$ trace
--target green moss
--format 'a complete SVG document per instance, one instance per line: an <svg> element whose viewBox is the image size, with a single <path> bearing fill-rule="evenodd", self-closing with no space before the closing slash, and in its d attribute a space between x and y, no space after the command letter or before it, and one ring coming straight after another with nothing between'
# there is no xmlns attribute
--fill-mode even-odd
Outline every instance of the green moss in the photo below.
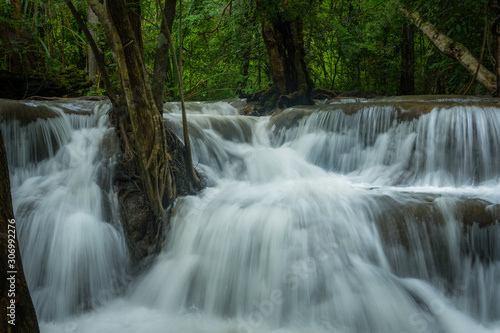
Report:
<svg viewBox="0 0 500 333"><path fill-rule="evenodd" d="M270 87L267 91L263 93L261 99L259 100L259 104L263 105L263 112L267 112L276 108L278 100L279 100L279 94L278 90L274 87Z"/></svg>

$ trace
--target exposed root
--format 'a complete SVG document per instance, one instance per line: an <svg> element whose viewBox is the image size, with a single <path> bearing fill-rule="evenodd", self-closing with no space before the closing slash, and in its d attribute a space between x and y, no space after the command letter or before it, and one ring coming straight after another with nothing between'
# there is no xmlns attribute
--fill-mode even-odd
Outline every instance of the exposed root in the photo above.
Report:
<svg viewBox="0 0 500 333"><path fill-rule="evenodd" d="M125 126L123 117L120 117L119 122L120 130L124 145L124 153L127 158L127 162L132 161L134 155L134 151L131 147L127 132Z"/></svg>
<svg viewBox="0 0 500 333"><path fill-rule="evenodd" d="M142 192L138 189L121 189L120 191L120 195L123 199L125 198L132 193L137 192Z"/></svg>

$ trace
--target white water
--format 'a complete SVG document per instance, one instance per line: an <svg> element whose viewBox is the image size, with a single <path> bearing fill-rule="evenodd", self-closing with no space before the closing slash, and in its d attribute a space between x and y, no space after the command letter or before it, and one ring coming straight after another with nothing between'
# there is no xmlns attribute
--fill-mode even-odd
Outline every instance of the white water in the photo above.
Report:
<svg viewBox="0 0 500 333"><path fill-rule="evenodd" d="M413 122L397 124L393 108L368 108L349 117L337 111L317 112L301 120L296 128L285 130L269 129L269 119L237 116L233 107L220 102L208 107L196 105L190 119L195 163L212 185L198 196L182 198L176 203L168 246L149 270L131 282L123 294L114 285L127 286L124 242L118 225L104 222L100 189L95 185L100 162L98 144L106 130L103 116L97 127L75 126L68 143L50 159L13 171L13 196L25 268L43 332L500 332L500 224L482 229L475 225L464 230L457 211L466 199L479 198L500 205L500 109L460 107L449 110L435 110ZM167 123L179 130L180 114L166 115Z"/></svg>
<svg viewBox="0 0 500 333"><path fill-rule="evenodd" d="M106 104L95 110L91 127L84 126L89 123L89 116L66 115L54 104L53 109L60 113L61 117L45 120L39 120L22 128L17 121L1 126L9 157L14 156L12 164L9 159L13 205L24 268L34 305L40 320L59 320L99 304L100 292L105 290L106 297L113 297L113 281L126 270L126 247L120 229L104 221L103 196L109 196L111 206L115 205L115 196L102 190L97 184L99 170L106 167L107 162L99 153L99 146L106 131L107 117L102 115L107 109ZM40 156L40 152L50 157L37 163L33 157ZM95 103L82 103L80 107L92 110ZM56 150L52 147L51 137L57 138ZM111 174L100 181L110 183ZM40 142L40 137L49 140ZM72 129L72 123L79 130Z"/></svg>

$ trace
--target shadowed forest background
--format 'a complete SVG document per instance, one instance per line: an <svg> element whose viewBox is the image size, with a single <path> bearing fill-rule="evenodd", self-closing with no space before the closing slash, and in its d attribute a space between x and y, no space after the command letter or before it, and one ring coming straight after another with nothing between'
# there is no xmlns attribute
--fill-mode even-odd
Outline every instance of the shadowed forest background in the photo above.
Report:
<svg viewBox="0 0 500 333"><path fill-rule="evenodd" d="M292 22L291 26L302 32L306 66L314 87L339 92L363 90L385 95L406 94L488 94L488 90L478 83L469 86L474 75L454 58L446 56L407 16L416 13L424 21L432 24L440 32L466 47L475 58L479 60L490 73L495 73L499 48L494 25L500 9L496 1L457 1L453 0L411 1L361 1L357 0L307 1L235 0L228 1L196 0L182 2L182 7L171 0L166 3L167 20L172 27L172 37L177 51L179 47L179 16L182 12L182 55L185 96L186 100L217 100L236 97L243 93L250 94L268 87L272 82L273 74L263 34L265 21L279 20ZM31 95L86 95L105 94L103 83L83 32L64 2L51 0L10 0L0 3L0 67L3 78L13 78L12 73L27 75L39 74L38 81L32 78L32 87L3 97L27 97ZM154 76L162 13L157 1L127 1L134 9L136 26L142 33L142 45L147 74ZM85 20L103 52L112 85L119 88L116 65L98 19L89 8L86 1L73 1L78 13ZM177 100L179 92L171 55L165 52L166 62L165 101ZM55 79L62 87L46 92L35 88L41 81ZM86 74L94 82L92 86L85 82ZM27 80L22 76L16 76L20 81Z"/></svg>

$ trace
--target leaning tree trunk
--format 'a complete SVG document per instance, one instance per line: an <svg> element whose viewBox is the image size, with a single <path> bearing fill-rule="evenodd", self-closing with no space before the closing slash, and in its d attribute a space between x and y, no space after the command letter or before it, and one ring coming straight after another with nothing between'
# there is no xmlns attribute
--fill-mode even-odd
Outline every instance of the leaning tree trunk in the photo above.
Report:
<svg viewBox="0 0 500 333"><path fill-rule="evenodd" d="M302 19L299 15L293 19L289 17L289 13L282 12L276 6L272 10L272 15L269 6L264 4L262 0L258 2L262 16L262 35L267 50L273 78L273 85L262 97L260 101L266 110L272 109L276 107L283 108L299 104L312 105L313 101L311 95L314 85L310 78L305 59L305 53L303 37L303 24ZM284 0L284 5L285 11L288 5Z"/></svg>
<svg viewBox="0 0 500 333"><path fill-rule="evenodd" d="M18 245L15 220L12 207L9 176L6 155L1 133L0 134L0 252L2 253L0 263L0 306L2 310L2 319L0 323L0 331L8 333L13 332L39 332L38 324L36 315L24 274Z"/></svg>
<svg viewBox="0 0 500 333"><path fill-rule="evenodd" d="M418 12L414 11L412 12L400 6L400 8L405 15L432 41L441 52L450 57L458 61L461 65L467 69L472 76L477 72L477 81L487 89L491 94L495 94L497 89L496 76L480 63L465 46L460 43L453 40L441 32L432 24L423 20ZM477 69L479 65L479 72Z"/></svg>

